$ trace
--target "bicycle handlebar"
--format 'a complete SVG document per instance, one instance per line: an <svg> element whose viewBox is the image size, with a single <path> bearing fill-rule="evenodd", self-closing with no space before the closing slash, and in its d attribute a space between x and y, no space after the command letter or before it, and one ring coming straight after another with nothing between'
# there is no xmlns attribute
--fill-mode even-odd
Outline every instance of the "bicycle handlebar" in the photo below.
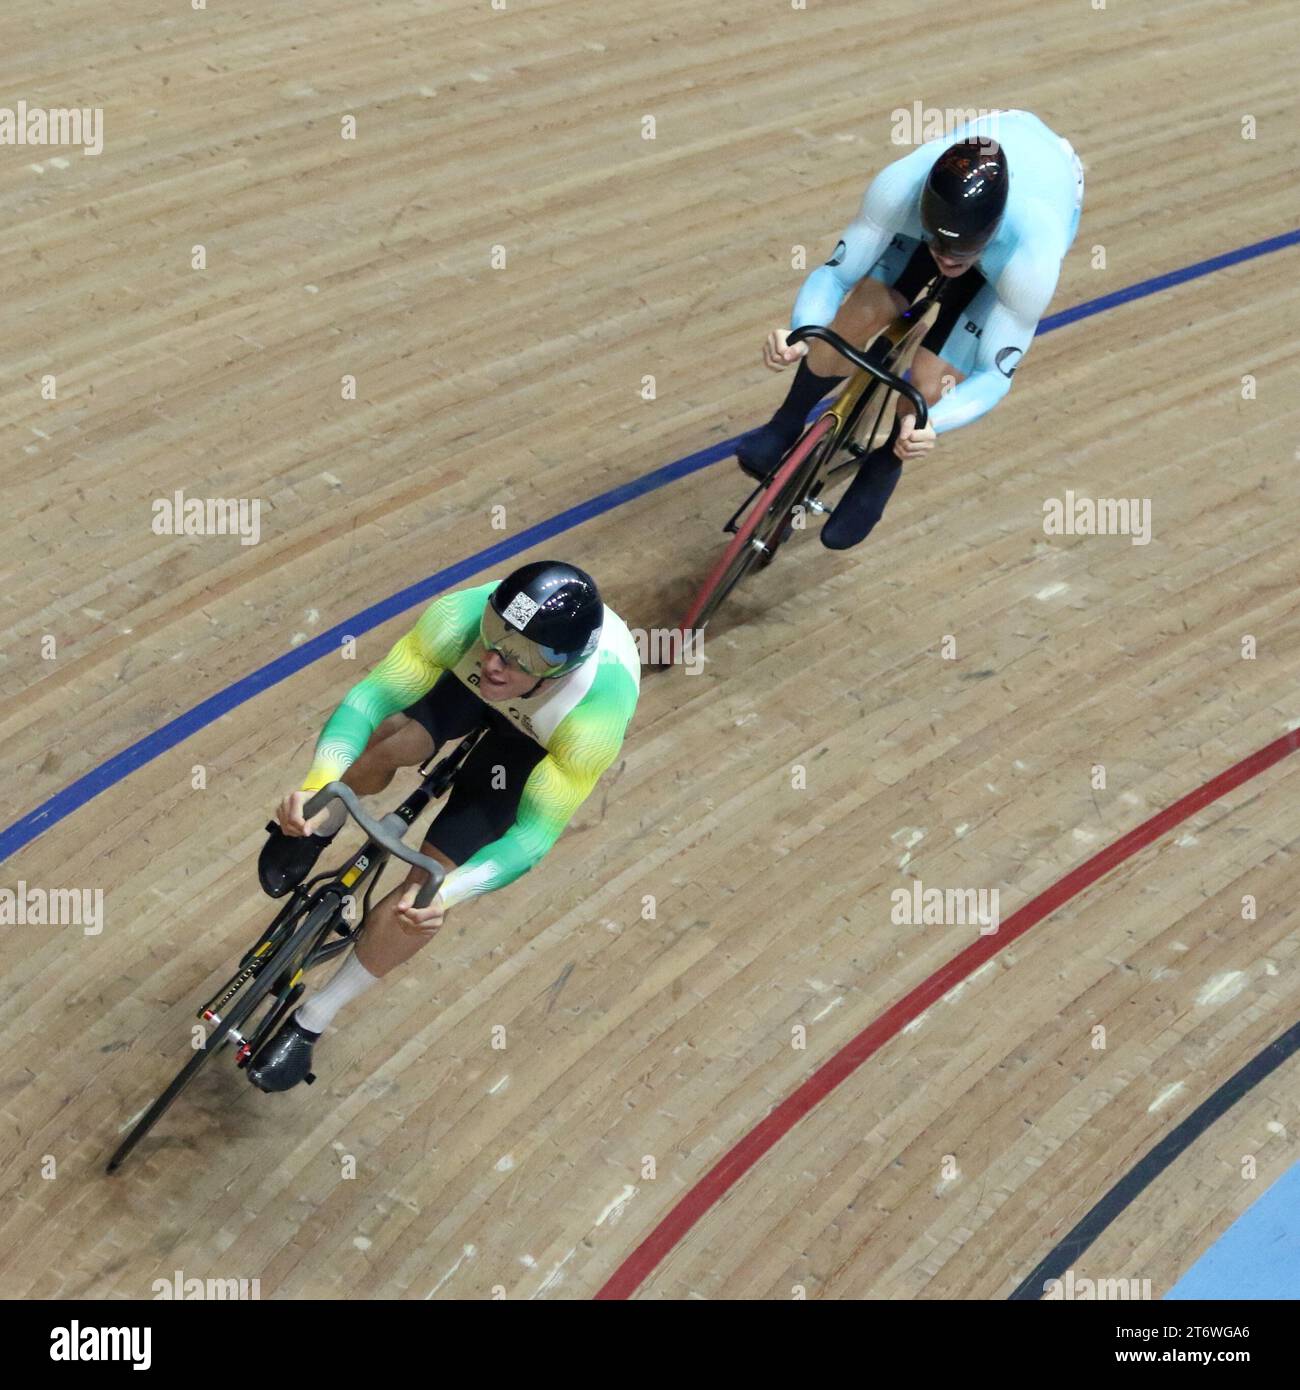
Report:
<svg viewBox="0 0 1300 1390"><path fill-rule="evenodd" d="M803 325L788 334L787 343L793 345L810 338L821 339L857 367L906 398L915 410L917 428L924 429L928 420L928 406L919 390L909 382L870 361L865 353L854 347L833 330L819 325Z"/></svg>
<svg viewBox="0 0 1300 1390"><path fill-rule="evenodd" d="M446 871L437 861L407 846L401 835L409 826L395 813L390 813L381 820L377 820L367 812L352 789L340 781L332 781L313 795L303 808L303 818L309 820L334 799L341 800L349 814L373 840L393 855L414 866L426 870L430 876L428 882L421 887L414 902L417 908L427 907L442 885Z"/></svg>

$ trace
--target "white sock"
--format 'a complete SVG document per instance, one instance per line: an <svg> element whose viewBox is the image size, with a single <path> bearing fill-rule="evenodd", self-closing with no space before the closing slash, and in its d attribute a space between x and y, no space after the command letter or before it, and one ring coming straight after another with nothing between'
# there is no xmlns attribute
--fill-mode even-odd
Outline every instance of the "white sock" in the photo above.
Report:
<svg viewBox="0 0 1300 1390"><path fill-rule="evenodd" d="M296 1012L297 1023L310 1032L321 1033L328 1027L338 1010L379 980L357 960L354 949L327 984L315 993Z"/></svg>

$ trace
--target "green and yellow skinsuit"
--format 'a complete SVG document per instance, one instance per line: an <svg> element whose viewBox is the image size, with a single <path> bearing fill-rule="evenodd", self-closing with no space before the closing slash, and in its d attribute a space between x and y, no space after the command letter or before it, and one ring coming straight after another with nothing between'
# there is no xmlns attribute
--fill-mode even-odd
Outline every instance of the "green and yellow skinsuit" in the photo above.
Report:
<svg viewBox="0 0 1300 1390"><path fill-rule="evenodd" d="M480 849L446 877L440 896L446 907L509 884L541 861L619 751L638 699L640 663L635 643L622 619L606 606L598 649L575 671L550 681L536 697L484 703L506 717L546 751L525 782L514 823L501 837ZM477 695L480 666L485 654L479 640L480 617L498 579L488 583L444 595L429 606L411 630L394 644L387 657L350 690L324 727L303 790L311 793L340 776L357 759L380 722L420 700L447 670Z"/></svg>

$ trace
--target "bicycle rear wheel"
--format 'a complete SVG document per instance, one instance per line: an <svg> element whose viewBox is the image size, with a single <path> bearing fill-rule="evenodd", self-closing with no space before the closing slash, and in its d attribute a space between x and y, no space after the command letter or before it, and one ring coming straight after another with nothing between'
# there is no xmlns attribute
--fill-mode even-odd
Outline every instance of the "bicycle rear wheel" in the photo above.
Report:
<svg viewBox="0 0 1300 1390"><path fill-rule="evenodd" d="M114 1173L196 1075L205 1063L229 1038L230 1033L241 1026L276 983L286 967L305 951L313 936L327 930L339 905L333 897L328 897L315 905L289 939L271 955L256 977L209 1034L204 1046L196 1051L165 1090L152 1104L112 1155L105 1171Z"/></svg>
<svg viewBox="0 0 1300 1390"><path fill-rule="evenodd" d="M829 412L820 416L791 449L738 528L737 532L695 597L679 625L683 633L703 629L741 579L755 567L769 563L788 533L791 517L813 475L822 464L821 447L828 444L837 422Z"/></svg>

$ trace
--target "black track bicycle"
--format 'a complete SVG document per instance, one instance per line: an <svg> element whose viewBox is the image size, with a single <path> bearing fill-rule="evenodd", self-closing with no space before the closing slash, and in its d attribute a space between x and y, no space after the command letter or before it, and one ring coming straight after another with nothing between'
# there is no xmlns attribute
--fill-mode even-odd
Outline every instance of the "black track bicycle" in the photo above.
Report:
<svg viewBox="0 0 1300 1390"><path fill-rule="evenodd" d="M111 1157L106 1171L114 1174L209 1059L224 1049L245 1072L305 991L304 974L347 951L363 930L373 893L390 856L427 870L430 877L417 894L415 906L427 907L441 887L445 871L439 863L404 844L403 835L434 799L448 792L462 764L487 727L486 722L431 768L426 762L422 781L400 806L379 820L369 815L351 788L336 780L315 793L303 809L308 820L337 797L368 837L365 844L339 868L319 875L296 887L266 930L241 959L234 975L196 1013L211 1029L170 1084L139 1119ZM354 911L358 894L364 893L360 915Z"/></svg>

